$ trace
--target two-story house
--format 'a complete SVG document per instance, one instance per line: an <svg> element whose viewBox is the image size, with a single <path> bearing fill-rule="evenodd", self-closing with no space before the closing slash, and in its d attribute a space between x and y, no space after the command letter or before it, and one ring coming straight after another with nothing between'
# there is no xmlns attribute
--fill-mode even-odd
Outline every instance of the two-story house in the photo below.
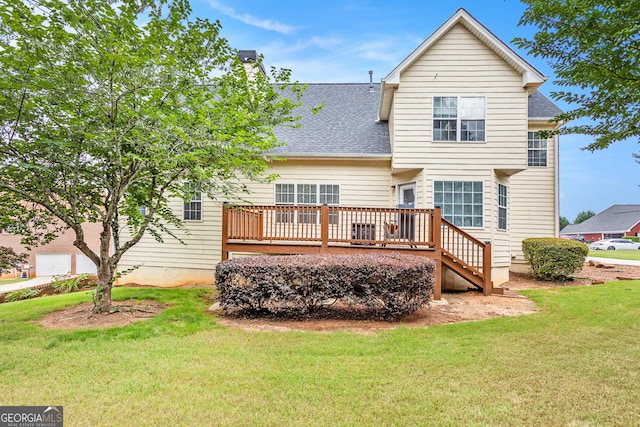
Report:
<svg viewBox="0 0 640 427"><path fill-rule="evenodd" d="M468 245L468 239L491 243L491 250L483 253L490 258L490 278L495 286L508 280L509 271L526 269L520 243L526 237L558 235L558 138L541 139L536 131L555 128L549 120L561 111L537 90L547 78L463 9L459 10L378 83L348 84L310 84L304 96L299 128L278 128L277 137L286 144L271 153L282 160L272 161L272 172L280 176L274 183L250 184L250 201L263 207L252 220L255 230L242 238L253 238L266 246L312 225L302 244L323 240L361 249L421 251L442 244ZM186 202L175 200L175 209L182 209L190 234L182 237L187 245L169 241L159 245L149 236L126 255L120 268L139 267L122 281L166 286L212 281L215 264L230 252L222 242L242 227L223 224L221 203L197 197ZM457 282L459 274L452 274L456 259L443 262L442 282ZM402 216L395 207L412 208L409 224L392 224ZM435 207L444 222L437 222L437 233L426 224L434 221ZM330 206L324 225L318 206ZM447 237L446 227L460 230L458 237ZM310 114L313 105L324 105L319 114ZM460 235L468 236L464 243L457 243ZM245 51L243 57L251 59L252 51ZM299 252L312 252L301 245ZM373 209L368 214L357 208ZM470 253L468 246L457 250Z"/></svg>

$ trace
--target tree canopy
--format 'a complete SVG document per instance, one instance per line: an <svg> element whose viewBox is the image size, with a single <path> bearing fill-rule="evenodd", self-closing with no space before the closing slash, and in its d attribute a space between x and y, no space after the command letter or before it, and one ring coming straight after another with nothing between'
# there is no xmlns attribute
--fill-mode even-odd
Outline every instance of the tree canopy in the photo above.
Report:
<svg viewBox="0 0 640 427"><path fill-rule="evenodd" d="M570 222L567 217L561 216L559 218L559 223L560 230L564 229L566 226L570 224Z"/></svg>
<svg viewBox="0 0 640 427"><path fill-rule="evenodd" d="M148 232L160 240L183 226L181 217L169 208L170 197L184 197L186 182L212 197L235 198L245 189L245 181L268 179L265 152L278 144L272 129L278 125L296 125L292 111L303 88L289 81L290 71L272 69L270 75L256 73L249 79L235 52L219 34L220 23L192 17L188 0L123 0L118 2L99 0L0 0L0 193L0 226L12 224L31 246L48 241L61 230L69 229L76 233L75 245L98 267L97 312L110 309L110 291L120 258ZM80 224L93 221L102 225L99 251L90 250ZM284 87L290 87L287 98L280 95Z"/></svg>
<svg viewBox="0 0 640 427"><path fill-rule="evenodd" d="M2 274L11 271L13 268L20 267L22 263L26 261L27 257L26 254L16 254L14 250L8 247L0 246L0 274Z"/></svg>
<svg viewBox="0 0 640 427"><path fill-rule="evenodd" d="M603 149L615 142L631 138L640 138L640 36L640 0L521 0L527 7L520 21L519 25L535 25L539 30L532 39L516 38L513 42L534 56L548 59L557 77L555 83L568 89L551 93L552 98L576 105L574 109L558 116L556 120L567 121L584 118L591 119L588 124L576 124L565 127L562 132L591 135L595 141L584 148L591 150Z"/></svg>
<svg viewBox="0 0 640 427"><path fill-rule="evenodd" d="M596 213L590 210L586 211L582 211L578 213L574 221L574 224L579 224L596 215Z"/></svg>

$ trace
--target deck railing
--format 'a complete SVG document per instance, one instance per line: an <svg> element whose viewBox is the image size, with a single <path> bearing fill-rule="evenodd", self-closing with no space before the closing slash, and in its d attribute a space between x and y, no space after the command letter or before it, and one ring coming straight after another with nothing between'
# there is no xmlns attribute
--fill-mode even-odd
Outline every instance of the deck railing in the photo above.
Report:
<svg viewBox="0 0 640 427"><path fill-rule="evenodd" d="M289 254L300 253L348 253L352 252L397 250L428 256L444 263L468 281L483 289L485 294L491 294L491 244L480 241L441 217L440 209L368 208L360 207L324 206L236 206L224 205L222 227L222 260L227 259L230 252L248 252ZM439 285L435 294L439 298Z"/></svg>
<svg viewBox="0 0 640 427"><path fill-rule="evenodd" d="M317 242L324 246L333 243L356 245L409 245L409 247L434 247L434 209L368 208L333 206L252 206L225 206L224 211L226 230L224 238L228 240L272 242L312 243Z"/></svg>
<svg viewBox="0 0 640 427"><path fill-rule="evenodd" d="M482 287L486 294L491 294L491 247L490 243L481 241L477 239L447 220L442 217L441 222L442 226L441 249L445 263L457 264L457 269L460 274L468 280Z"/></svg>

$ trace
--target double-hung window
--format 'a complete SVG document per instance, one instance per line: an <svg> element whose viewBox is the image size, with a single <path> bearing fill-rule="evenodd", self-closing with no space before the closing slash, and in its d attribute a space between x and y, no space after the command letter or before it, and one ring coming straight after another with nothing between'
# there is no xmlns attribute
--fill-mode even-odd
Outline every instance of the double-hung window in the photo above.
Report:
<svg viewBox="0 0 640 427"><path fill-rule="evenodd" d="M483 181L434 181L434 205L441 207L443 217L457 226L472 227L483 227Z"/></svg>
<svg viewBox="0 0 640 427"><path fill-rule="evenodd" d="M276 184L275 189L275 205L287 205L294 206L296 201L295 188L295 184ZM275 220L279 223L290 223L294 222L293 211L287 210L280 210L275 212Z"/></svg>
<svg viewBox="0 0 640 427"><path fill-rule="evenodd" d="M438 96L433 98L433 141L449 141L453 142L464 141L485 141L486 103L485 97L459 96Z"/></svg>
<svg viewBox="0 0 640 427"><path fill-rule="evenodd" d="M184 194L183 217L184 220L195 221L200 221L202 218L202 194L200 189L195 183L187 182L184 186Z"/></svg>
<svg viewBox="0 0 640 427"><path fill-rule="evenodd" d="M507 230L507 213L508 207L507 186L502 184L498 184L498 229L503 230Z"/></svg>
<svg viewBox="0 0 640 427"><path fill-rule="evenodd" d="M339 185L331 184L307 184L303 183L295 184L284 183L282 184L275 184L275 205L286 205L303 207L306 206L320 206L326 204L332 206L336 206L340 204ZM276 222L294 222L310 224L318 223L320 218L318 209L308 210L298 208L295 216L293 210L284 210L276 212ZM329 218L329 224L338 224L337 212L331 212Z"/></svg>
<svg viewBox="0 0 640 427"><path fill-rule="evenodd" d="M316 206L318 203L318 193L317 195L318 188L317 184L296 184L296 190L297 194L296 199L296 204L299 206ZM298 223L312 224L317 223L317 210L308 210L300 209L298 212Z"/></svg>
<svg viewBox="0 0 640 427"><path fill-rule="evenodd" d="M540 137L539 132L528 132L528 166L533 167L547 167L547 140Z"/></svg>

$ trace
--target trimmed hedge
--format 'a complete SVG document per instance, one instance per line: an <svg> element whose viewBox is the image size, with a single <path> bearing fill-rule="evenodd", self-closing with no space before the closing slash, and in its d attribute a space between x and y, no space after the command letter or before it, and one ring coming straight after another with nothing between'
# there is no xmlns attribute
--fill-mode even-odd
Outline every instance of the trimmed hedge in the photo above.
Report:
<svg viewBox="0 0 640 427"><path fill-rule="evenodd" d="M293 310L302 313L313 311L329 302L340 301L351 305L358 304L373 309L382 310L383 317L394 318L412 312L429 303L433 291L435 278L435 263L429 259L412 255L386 254L322 255L260 256L232 259L219 263L216 269L216 283L221 307L226 310L237 309L255 312L280 313Z"/></svg>
<svg viewBox="0 0 640 427"><path fill-rule="evenodd" d="M562 280L568 279L574 273L581 270L585 262L585 259L589 251L588 245L575 241L556 238L529 238L522 241L522 247L526 260L529 264L536 279L545 281Z"/></svg>

